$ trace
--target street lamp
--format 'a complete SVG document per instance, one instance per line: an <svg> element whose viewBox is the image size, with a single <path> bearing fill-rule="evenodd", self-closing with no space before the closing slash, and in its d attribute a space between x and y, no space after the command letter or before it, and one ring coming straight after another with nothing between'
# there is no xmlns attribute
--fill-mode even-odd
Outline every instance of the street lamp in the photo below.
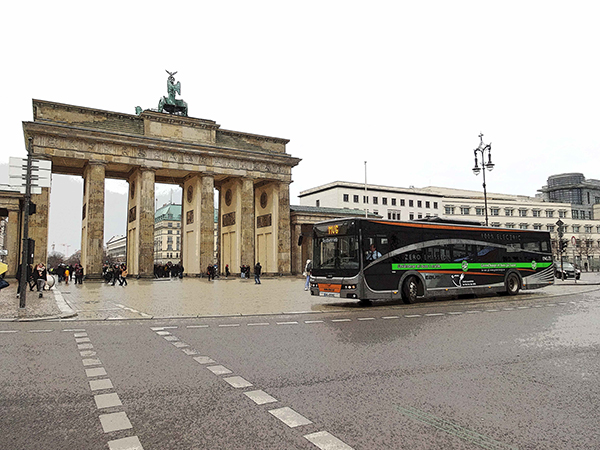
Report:
<svg viewBox="0 0 600 450"><path fill-rule="evenodd" d="M487 196L485 174L486 170L493 171L494 165L491 160L491 144L484 144L482 139L484 135L480 133L480 143L478 147L474 151L475 165L473 169L472 168L474 174L477 175L481 172L483 172L483 188L484 192L485 214L485 221L487 227L488 225L488 217ZM481 167L479 166L478 159L478 153L481 153ZM488 163L485 162L485 152L487 152L488 158Z"/></svg>

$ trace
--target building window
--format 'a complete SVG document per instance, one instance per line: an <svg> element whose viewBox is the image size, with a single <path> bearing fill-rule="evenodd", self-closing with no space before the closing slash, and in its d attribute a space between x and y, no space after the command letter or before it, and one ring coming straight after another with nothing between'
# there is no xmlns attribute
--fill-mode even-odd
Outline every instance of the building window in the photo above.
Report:
<svg viewBox="0 0 600 450"><path fill-rule="evenodd" d="M316 207L320 207L320 200L316 200Z"/></svg>
<svg viewBox="0 0 600 450"><path fill-rule="evenodd" d="M368 196L363 196L363 203L367 204L368 202Z"/></svg>
<svg viewBox="0 0 600 450"><path fill-rule="evenodd" d="M573 225L573 232L575 233L579 233L580 231L580 226L578 225Z"/></svg>
<svg viewBox="0 0 600 450"><path fill-rule="evenodd" d="M491 215L494 216L498 216L499 214L499 208L497 207L491 207L490 210Z"/></svg>
<svg viewBox="0 0 600 450"><path fill-rule="evenodd" d="M359 195L354 195L353 197L353 201L354 203L358 203L359 201Z"/></svg>
<svg viewBox="0 0 600 450"><path fill-rule="evenodd" d="M505 216L513 216L513 209L511 208L505 208Z"/></svg>
<svg viewBox="0 0 600 450"><path fill-rule="evenodd" d="M414 206L414 202L413 200L409 200L409 207L413 207Z"/></svg>
<svg viewBox="0 0 600 450"><path fill-rule="evenodd" d="M168 234L172 234L172 230L168 230L167 234L168 232Z"/></svg>
<svg viewBox="0 0 600 450"><path fill-rule="evenodd" d="M418 200L420 201L417 201L417 205L420 209L422 206L422 201Z"/></svg>
<svg viewBox="0 0 600 450"><path fill-rule="evenodd" d="M521 223L520 225L520 229L524 229L524 230L528 229L528 224L526 223Z"/></svg>
<svg viewBox="0 0 600 450"><path fill-rule="evenodd" d="M382 203L383 205L387 205L388 204L387 199L388 198L384 197L382 199Z"/></svg>
<svg viewBox="0 0 600 450"><path fill-rule="evenodd" d="M400 205L403 206L405 206L405 200L403 199L400 200Z"/></svg>
<svg viewBox="0 0 600 450"><path fill-rule="evenodd" d="M418 213L418 219L421 219L422 217L422 213Z"/></svg>
<svg viewBox="0 0 600 450"><path fill-rule="evenodd" d="M554 210L546 210L546 217L548 218L552 218L554 215Z"/></svg>
<svg viewBox="0 0 600 450"><path fill-rule="evenodd" d="M430 208L430 203L431 202L427 201L425 203L426 208Z"/></svg>
<svg viewBox="0 0 600 450"><path fill-rule="evenodd" d="M390 212L388 212L388 220L391 220L392 218L392 213Z"/></svg>
<svg viewBox="0 0 600 450"><path fill-rule="evenodd" d="M453 215L454 213L454 207L446 206L445 209L445 214L448 215Z"/></svg>
<svg viewBox="0 0 600 450"><path fill-rule="evenodd" d="M506 223L506 228L514 229L515 228L515 224L513 223Z"/></svg>
<svg viewBox="0 0 600 450"><path fill-rule="evenodd" d="M579 219L579 211L575 210L573 210L572 213L572 219Z"/></svg>
<svg viewBox="0 0 600 450"><path fill-rule="evenodd" d="M592 233L592 226L588 225L587 225L583 228L585 228L585 233Z"/></svg>
<svg viewBox="0 0 600 450"><path fill-rule="evenodd" d="M493 227L500 227L500 223L498 222L492 222L491 225Z"/></svg>
<svg viewBox="0 0 600 450"><path fill-rule="evenodd" d="M168 227L172 227L173 226L172 222L168 222Z"/></svg>
<svg viewBox="0 0 600 450"><path fill-rule="evenodd" d="M414 220L414 213L410 213L409 215L409 219L412 220Z"/></svg>
<svg viewBox="0 0 600 450"><path fill-rule="evenodd" d="M485 208L483 207L476 207L476 215L482 216L485 215Z"/></svg>
<svg viewBox="0 0 600 450"><path fill-rule="evenodd" d="M394 198L392 198L391 201L392 206L396 206L396 199Z"/></svg>
<svg viewBox="0 0 600 450"><path fill-rule="evenodd" d="M526 217L527 215L527 210L525 209L519 209L519 216L522 217Z"/></svg>
<svg viewBox="0 0 600 450"><path fill-rule="evenodd" d="M554 225L547 225L547 228L548 232L554 232L554 227L555 229Z"/></svg>
<svg viewBox="0 0 600 450"><path fill-rule="evenodd" d="M378 204L378 197L374 196L373 199L373 204Z"/></svg>
<svg viewBox="0 0 600 450"><path fill-rule="evenodd" d="M464 215L469 215L470 213L470 208L468 207L463 207L459 208L461 209L461 214Z"/></svg>
<svg viewBox="0 0 600 450"><path fill-rule="evenodd" d="M533 210L532 211L532 216L535 217L541 217L541 210L537 209L537 210L535 209Z"/></svg>
<svg viewBox="0 0 600 450"><path fill-rule="evenodd" d="M566 211L559 211L559 218L566 218L567 216Z"/></svg>
<svg viewBox="0 0 600 450"><path fill-rule="evenodd" d="M533 229L536 230L540 230L542 229L542 225L538 223L534 224L533 225Z"/></svg>
<svg viewBox="0 0 600 450"><path fill-rule="evenodd" d="M433 208L436 209L438 208L438 202L433 202Z"/></svg>
<svg viewBox="0 0 600 450"><path fill-rule="evenodd" d="M345 202L349 202L349 194L343 194L343 201Z"/></svg>

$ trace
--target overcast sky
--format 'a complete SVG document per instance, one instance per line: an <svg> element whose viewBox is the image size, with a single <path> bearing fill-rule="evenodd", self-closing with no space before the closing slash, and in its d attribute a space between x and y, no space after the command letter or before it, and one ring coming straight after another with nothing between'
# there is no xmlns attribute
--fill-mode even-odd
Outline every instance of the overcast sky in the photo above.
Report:
<svg viewBox="0 0 600 450"><path fill-rule="evenodd" d="M297 204L299 191L335 180L363 182L368 160L368 183L406 187L440 186L481 190L482 179L473 175L473 149L479 144L479 132L492 147L492 157L496 167L487 179L489 191L533 196L552 173L583 172L587 178L600 178L598 166L600 84L598 2L510 1L314 1L292 2L273 1L115 2L32 1L5 4L0 35L3 51L0 164L12 156L25 156L21 121L32 121L31 98L134 114L136 106L155 109L161 96L166 95L166 70L175 71L191 116L216 121L222 128L289 139L288 153L303 160L293 171L291 202ZM107 182L107 190L122 190L124 184Z"/></svg>

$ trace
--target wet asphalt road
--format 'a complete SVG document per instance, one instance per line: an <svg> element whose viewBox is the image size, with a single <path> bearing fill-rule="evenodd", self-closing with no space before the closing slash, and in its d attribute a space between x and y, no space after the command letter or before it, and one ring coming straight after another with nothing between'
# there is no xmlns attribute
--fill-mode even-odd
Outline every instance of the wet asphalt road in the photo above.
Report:
<svg viewBox="0 0 600 450"><path fill-rule="evenodd" d="M142 449L479 449L598 449L600 415L599 408L600 290L590 285L568 295L538 295L436 302L405 306L396 304L362 308L339 304L310 307L312 313L164 319L143 319L136 300L128 303L113 296L86 306L98 314L126 314L135 320L89 320L0 324L0 449L130 449L124 443L139 442ZM92 391L90 383L109 379L112 386ZM97 401L113 401L116 396L122 405L98 407ZM126 429L110 431L111 423ZM248 383L252 386L236 387L235 382Z"/></svg>

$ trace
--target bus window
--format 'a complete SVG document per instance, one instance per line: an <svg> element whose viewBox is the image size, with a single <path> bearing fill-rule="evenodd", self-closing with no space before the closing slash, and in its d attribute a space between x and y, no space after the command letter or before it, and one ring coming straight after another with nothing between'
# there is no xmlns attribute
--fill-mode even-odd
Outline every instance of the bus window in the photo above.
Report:
<svg viewBox="0 0 600 450"><path fill-rule="evenodd" d="M523 243L523 249L527 251L533 251L535 252L540 251L540 242L527 242Z"/></svg>

